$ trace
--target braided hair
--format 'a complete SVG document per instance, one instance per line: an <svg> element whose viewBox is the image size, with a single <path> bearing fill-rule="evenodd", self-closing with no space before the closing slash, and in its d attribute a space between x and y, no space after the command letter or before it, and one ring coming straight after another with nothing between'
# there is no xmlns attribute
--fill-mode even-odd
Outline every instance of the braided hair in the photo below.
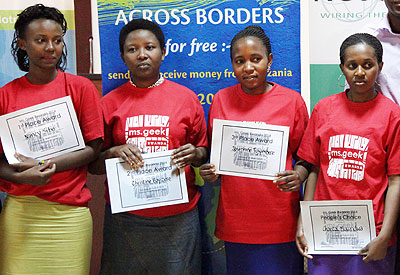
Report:
<svg viewBox="0 0 400 275"><path fill-rule="evenodd" d="M344 64L345 56L346 49L351 46L353 46L359 44L364 44L368 45L373 48L375 53L375 57L377 58L378 64L382 63L383 51L382 45L380 41L374 36L366 33L357 33L352 35L345 39L340 48L340 61L342 65Z"/></svg>
<svg viewBox="0 0 400 275"><path fill-rule="evenodd" d="M57 9L53 7L47 7L41 4L37 4L27 8L20 13L19 14L14 26L15 30L14 35L11 46L11 54L13 55L14 59L18 66L22 71L29 72L29 57L26 51L21 49L18 45L18 39L25 39L25 33L28 25L33 21L39 19L46 19L53 20L61 26L63 35L65 35L67 28L67 23L63 14ZM67 51L64 40L63 42L63 50L60 59L56 65L56 68L64 71L66 67L67 59Z"/></svg>
<svg viewBox="0 0 400 275"><path fill-rule="evenodd" d="M232 59L232 49L236 43L236 42L242 38L249 37L255 37L261 40L267 50L267 57L271 52L271 46L269 37L265 34L264 30L259 26L255 25L251 25L242 30L236 34L233 38L231 42L230 53Z"/></svg>

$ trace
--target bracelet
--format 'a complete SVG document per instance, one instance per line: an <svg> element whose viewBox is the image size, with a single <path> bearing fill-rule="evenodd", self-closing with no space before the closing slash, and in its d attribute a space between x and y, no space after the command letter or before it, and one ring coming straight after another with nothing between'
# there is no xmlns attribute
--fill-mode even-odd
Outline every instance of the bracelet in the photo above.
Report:
<svg viewBox="0 0 400 275"><path fill-rule="evenodd" d="M46 163L44 162L46 161L42 160L38 162L38 166L44 165Z"/></svg>

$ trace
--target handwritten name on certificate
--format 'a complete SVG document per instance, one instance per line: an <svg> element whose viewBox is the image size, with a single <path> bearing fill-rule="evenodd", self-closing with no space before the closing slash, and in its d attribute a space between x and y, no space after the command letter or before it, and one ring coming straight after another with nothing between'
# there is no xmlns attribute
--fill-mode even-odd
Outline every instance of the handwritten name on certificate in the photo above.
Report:
<svg viewBox="0 0 400 275"><path fill-rule="evenodd" d="M0 135L4 152L7 159L10 164L19 162L14 155L17 152L28 157L40 160L48 159L53 157L84 148L85 145L74 108L70 96L60 98L0 116Z"/></svg>
<svg viewBox="0 0 400 275"><path fill-rule="evenodd" d="M144 166L136 171L120 158L106 159L106 169L112 213L116 213L150 208L178 204L188 202L188 196L184 168L179 169L176 165L171 163L171 158L172 150L169 151L159 152L142 155L144 162Z"/></svg>
<svg viewBox="0 0 400 275"><path fill-rule="evenodd" d="M303 227L308 246L308 254L341 254L356 255L358 251L368 244L372 239L376 237L375 223L374 219L372 201L370 200L358 200L336 201L301 201L301 208Z"/></svg>
<svg viewBox="0 0 400 275"><path fill-rule="evenodd" d="M270 180L274 179L277 172L285 170L287 151L289 132L289 127L285 126L279 126L255 123L256 122L243 122L214 119L213 124L212 141L210 162L215 165L216 173L220 174Z"/></svg>

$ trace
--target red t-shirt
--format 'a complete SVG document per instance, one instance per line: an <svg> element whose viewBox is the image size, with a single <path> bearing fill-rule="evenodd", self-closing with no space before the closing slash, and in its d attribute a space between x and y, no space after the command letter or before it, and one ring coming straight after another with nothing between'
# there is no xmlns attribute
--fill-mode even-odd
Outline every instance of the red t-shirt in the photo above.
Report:
<svg viewBox="0 0 400 275"><path fill-rule="evenodd" d="M136 145L140 151L149 153L176 149L183 145L190 143L196 146L207 146L207 139L206 126L203 109L195 93L185 87L165 79L162 84L153 88L135 88L129 82L120 86L103 97L101 101L103 112L105 132L104 149L128 143ZM195 175L192 166L186 166L185 171L189 199L189 203L139 210L129 212L137 215L153 217L171 216L189 211L196 207L200 194L195 184ZM106 198L109 203L109 195L107 190Z"/></svg>
<svg viewBox="0 0 400 275"><path fill-rule="evenodd" d="M295 240L300 195L299 192L281 192L272 181L232 176L221 175L221 189L216 220L216 230L215 235L222 240L241 243L266 244L287 242ZM308 111L300 94L273 82L273 87L269 92L259 95L247 95L241 88L240 84L220 90L214 97L209 113L209 124L208 132L211 137L213 123L213 119L220 119L240 121L250 121L290 127L289 140L286 163L286 169L293 169L293 162L292 155L296 153L308 121Z"/></svg>
<svg viewBox="0 0 400 275"><path fill-rule="evenodd" d="M35 85L30 83L25 76L14 80L0 89L0 115L2 115L42 103L66 96L70 94L77 116L78 120L85 142L103 137L103 132L101 112L98 92L95 86L86 78L65 73L58 71L56 78L50 83L43 85ZM54 174L51 178L50 182L42 186L36 186L13 183L0 179L0 189L3 191L13 195L34 195L45 200L69 205L82 206L86 206L91 197L90 192L86 185L87 171L87 165L77 168ZM0 147L0 152L3 153L2 147Z"/></svg>
<svg viewBox="0 0 400 275"><path fill-rule="evenodd" d="M299 157L315 165L320 167L314 200L373 200L373 206L377 233L381 230L384 214L385 191L388 186L388 175L395 175L400 174L400 107L379 93L373 100L363 103L350 102L344 92L322 99L314 108L309 124L298 152Z"/></svg>

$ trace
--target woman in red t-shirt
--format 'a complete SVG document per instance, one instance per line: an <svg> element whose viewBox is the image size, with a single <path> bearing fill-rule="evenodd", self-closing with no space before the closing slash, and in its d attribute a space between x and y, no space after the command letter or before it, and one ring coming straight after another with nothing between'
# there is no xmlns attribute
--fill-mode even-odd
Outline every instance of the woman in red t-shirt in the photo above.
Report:
<svg viewBox="0 0 400 275"><path fill-rule="evenodd" d="M121 58L129 69L131 80L105 95L101 100L105 129L104 149L96 162L92 164L93 173L105 173L105 159L121 157L135 169L139 169L144 165L141 154L173 150L172 160L185 171L189 202L179 204L150 208L123 213L111 214L108 193L106 192L107 202L104 223L103 248L101 274L200 274L201 268L200 230L197 203L201 194L195 185L195 176L193 166L200 166L208 159L206 125L203 110L196 94L187 88L162 77L159 70L165 55L165 39L161 28L154 22L143 19L134 19L121 29L119 39ZM134 191L152 199L159 190L168 194L168 186L143 184ZM109 185L118 183L108 181Z"/></svg>
<svg viewBox="0 0 400 275"><path fill-rule="evenodd" d="M92 220L87 204L91 197L90 192L86 185L87 164L95 159L101 147L103 134L101 112L99 106L99 96L96 88L88 79L64 73L66 57L63 38L67 30L67 25L63 14L54 8L38 4L27 8L19 14L15 24L15 32L12 47L12 53L20 69L27 72L25 76L15 79L0 89L0 116L35 105L66 96L71 97L86 146L82 149L45 160L33 159L15 153L20 162L9 166L1 146L0 151L0 189L8 194L0 218L0 274L88 274L90 267ZM30 142L40 147L51 146L52 142L59 142L60 136L53 140L45 129L39 128L41 135L30 138Z"/></svg>
<svg viewBox="0 0 400 275"><path fill-rule="evenodd" d="M249 26L235 35L231 43L231 55L232 67L239 84L220 90L215 96L209 111L208 124L208 133L211 138L213 123L213 119L244 121L290 127L289 140L286 162L286 171L277 174L277 179L273 181L224 175L221 176L221 189L217 213L215 236L225 241L228 274L298 274L303 272L303 260L297 254L295 243L295 237L300 195L298 188L308 175L308 170L299 161L293 168L293 160L297 159L296 153L308 121L308 112L300 93L266 80L273 58L269 39L261 28L257 26ZM200 174L206 182L216 181L219 177L215 172L214 164L201 165Z"/></svg>
<svg viewBox="0 0 400 275"><path fill-rule="evenodd" d="M394 274L395 256L395 226L399 211L400 199L400 107L375 90L375 83L383 66L382 58L383 52L382 46L378 39L369 34L354 34L347 38L340 47L340 67L350 88L344 92L327 97L318 102L314 109L298 153L300 157L319 168L318 177L315 172L310 175L305 191L304 200L372 200L376 229L378 236L358 252L360 256L348 255L316 255L312 256L307 254L307 244L303 234L302 225L299 221L297 237L299 251L309 259L308 274Z"/></svg>

